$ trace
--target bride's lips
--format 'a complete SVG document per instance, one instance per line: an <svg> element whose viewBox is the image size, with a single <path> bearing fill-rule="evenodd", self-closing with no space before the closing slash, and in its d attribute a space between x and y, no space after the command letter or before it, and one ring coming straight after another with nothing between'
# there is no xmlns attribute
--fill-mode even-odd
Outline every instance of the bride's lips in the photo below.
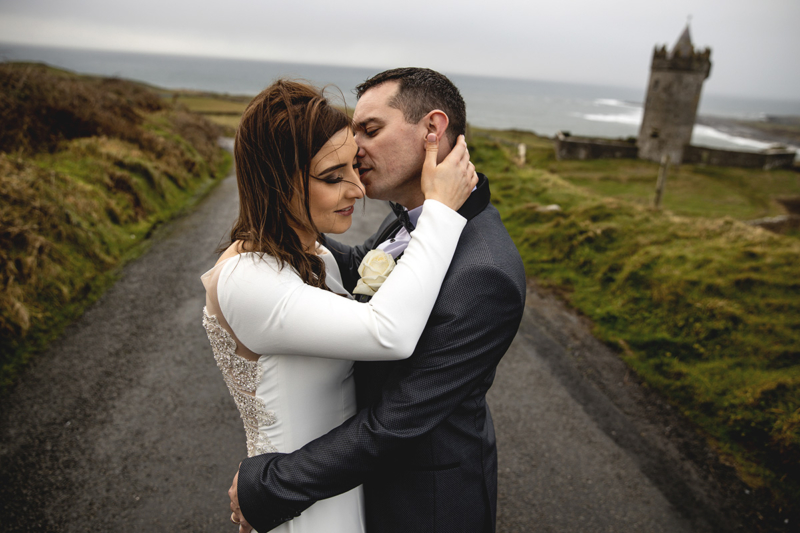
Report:
<svg viewBox="0 0 800 533"><path fill-rule="evenodd" d="M348 216L352 215L354 211L354 206L352 205L348 207L340 210L335 211L335 213L340 214L338 215Z"/></svg>

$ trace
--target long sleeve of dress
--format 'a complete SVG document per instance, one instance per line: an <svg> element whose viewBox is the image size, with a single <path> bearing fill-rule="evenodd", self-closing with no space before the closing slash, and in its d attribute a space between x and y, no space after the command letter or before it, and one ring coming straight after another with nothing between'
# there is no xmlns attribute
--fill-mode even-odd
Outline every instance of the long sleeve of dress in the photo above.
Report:
<svg viewBox="0 0 800 533"><path fill-rule="evenodd" d="M245 254L228 260L220 276L217 289L222 313L239 340L250 350L258 354L302 355L355 360L385 360L406 358L414 351L441 287L467 219L437 201L427 200L413 237L402 259L370 302L363 304L305 284L289 266L280 269L274 258Z"/></svg>

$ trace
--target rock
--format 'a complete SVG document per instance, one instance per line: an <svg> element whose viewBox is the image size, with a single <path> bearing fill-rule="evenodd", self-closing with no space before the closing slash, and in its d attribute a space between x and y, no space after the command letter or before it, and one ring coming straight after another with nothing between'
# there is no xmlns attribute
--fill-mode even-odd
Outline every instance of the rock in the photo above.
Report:
<svg viewBox="0 0 800 533"><path fill-rule="evenodd" d="M540 206L536 208L536 211L541 212L558 212L562 210L560 206L556 204L553 204L545 206Z"/></svg>

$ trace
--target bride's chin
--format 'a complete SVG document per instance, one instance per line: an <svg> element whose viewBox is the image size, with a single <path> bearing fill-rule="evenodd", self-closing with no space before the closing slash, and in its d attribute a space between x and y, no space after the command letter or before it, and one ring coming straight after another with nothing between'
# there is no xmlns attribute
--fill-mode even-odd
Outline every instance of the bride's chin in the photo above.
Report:
<svg viewBox="0 0 800 533"><path fill-rule="evenodd" d="M334 227L323 233L330 234L342 234L349 230L353 222L349 219L345 220L341 221L334 225Z"/></svg>

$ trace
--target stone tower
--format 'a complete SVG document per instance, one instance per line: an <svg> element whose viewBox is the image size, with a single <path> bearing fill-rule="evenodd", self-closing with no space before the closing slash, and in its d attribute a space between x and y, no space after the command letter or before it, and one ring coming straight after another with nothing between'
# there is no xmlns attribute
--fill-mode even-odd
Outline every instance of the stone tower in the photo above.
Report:
<svg viewBox="0 0 800 533"><path fill-rule="evenodd" d="M667 155L671 164L681 164L684 147L690 143L703 83L710 73L710 49L694 51L687 25L672 50L668 53L665 46L654 48L651 70L642 123L637 142L639 158L661 162L662 155Z"/></svg>

